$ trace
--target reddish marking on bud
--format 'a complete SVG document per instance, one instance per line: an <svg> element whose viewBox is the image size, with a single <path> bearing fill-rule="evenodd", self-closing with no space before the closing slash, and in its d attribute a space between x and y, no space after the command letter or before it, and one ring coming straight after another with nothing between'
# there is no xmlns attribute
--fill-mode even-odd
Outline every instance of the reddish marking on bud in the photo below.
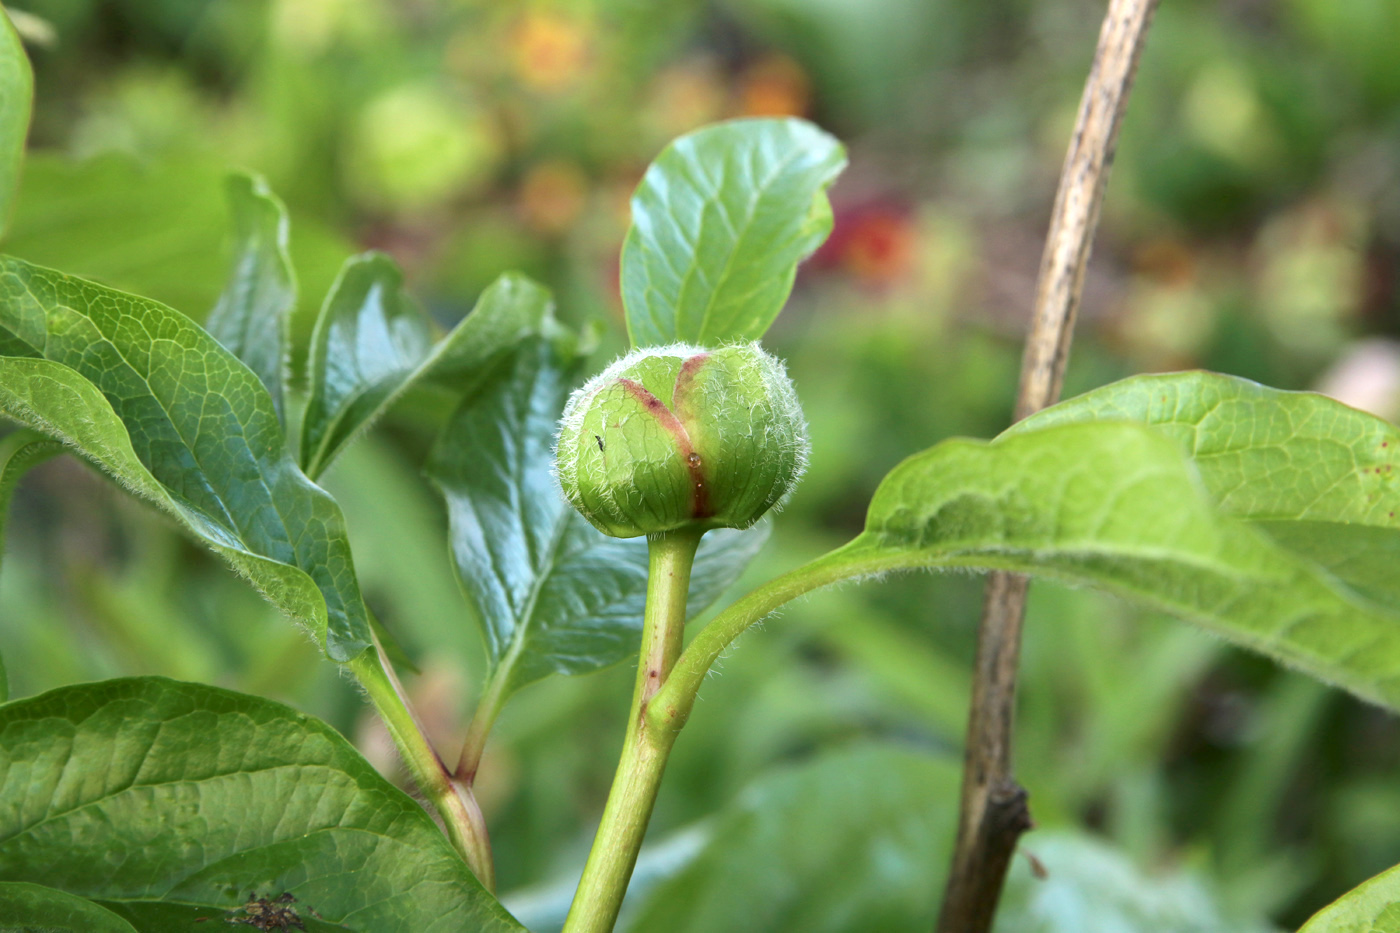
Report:
<svg viewBox="0 0 1400 933"><path fill-rule="evenodd" d="M686 428L671 410L641 384L631 379L623 378L618 381L633 398L640 402L657 421L662 428L671 434L690 474L692 485L692 518L701 519L711 515L701 467L701 456L696 453Z"/></svg>
<svg viewBox="0 0 1400 933"><path fill-rule="evenodd" d="M695 379L699 371L710 358L710 353L700 353L686 359L678 373L673 390L673 407L678 414L683 417L690 417L692 413L688 409L689 395Z"/></svg>

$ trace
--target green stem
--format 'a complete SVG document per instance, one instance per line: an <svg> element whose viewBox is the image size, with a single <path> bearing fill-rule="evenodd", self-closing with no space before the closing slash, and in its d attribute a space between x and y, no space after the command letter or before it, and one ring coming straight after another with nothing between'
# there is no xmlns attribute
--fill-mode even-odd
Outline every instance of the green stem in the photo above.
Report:
<svg viewBox="0 0 1400 933"><path fill-rule="evenodd" d="M457 783L428 740L425 731L410 707L403 689L377 640L372 651L366 651L350 662L349 666L367 692L413 777L419 790L433 805L445 825L449 838L484 887L493 893L495 886L494 867L484 819L470 788Z"/></svg>
<svg viewBox="0 0 1400 933"><path fill-rule="evenodd" d="M689 716L700 687L714 663L735 639L750 627L788 602L814 590L846 580L907 566L908 562L886 554L864 553L852 542L759 587L729 606L698 633L676 663L669 677L650 705L648 714L653 732L675 735L684 725Z"/></svg>
<svg viewBox="0 0 1400 933"><path fill-rule="evenodd" d="M622 754L604 813L562 933L608 933L613 929L645 834L670 749L679 730L653 728L647 712L653 698L667 681L683 644L687 595L694 556L702 533L686 531L649 536L649 576L641 649L634 693Z"/></svg>
<svg viewBox="0 0 1400 933"><path fill-rule="evenodd" d="M472 718L455 773L456 780L469 788L473 786L488 736L504 702L504 690L508 668L502 665L494 673L488 682Z"/></svg>

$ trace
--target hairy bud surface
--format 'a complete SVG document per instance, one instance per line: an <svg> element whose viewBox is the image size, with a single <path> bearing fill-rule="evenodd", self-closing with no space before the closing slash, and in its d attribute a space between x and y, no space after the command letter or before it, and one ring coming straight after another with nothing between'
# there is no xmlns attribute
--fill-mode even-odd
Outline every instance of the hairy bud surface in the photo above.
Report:
<svg viewBox="0 0 1400 933"><path fill-rule="evenodd" d="M557 472L566 498L597 528L614 537L632 537L689 528L748 527L790 492L804 470L809 447L804 419L794 389L780 361L753 344L708 349L678 344L632 351L574 393L565 408L557 446Z"/></svg>

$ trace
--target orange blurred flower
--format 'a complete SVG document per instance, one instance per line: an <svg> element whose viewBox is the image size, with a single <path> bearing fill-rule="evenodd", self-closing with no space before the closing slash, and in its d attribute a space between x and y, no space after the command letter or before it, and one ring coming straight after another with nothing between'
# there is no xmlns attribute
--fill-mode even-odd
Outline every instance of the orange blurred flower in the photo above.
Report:
<svg viewBox="0 0 1400 933"><path fill-rule="evenodd" d="M803 116L808 113L811 102L811 83L806 73L796 61L784 54L772 53L761 58L746 69L740 79L740 111L742 115L771 117L786 116Z"/></svg>
<svg viewBox="0 0 1400 933"><path fill-rule="evenodd" d="M547 235L556 235L568 229L580 215L586 203L588 191L588 180L582 170L575 164L567 161L552 160L539 163L527 170L520 187L518 205L525 223L534 231Z"/></svg>

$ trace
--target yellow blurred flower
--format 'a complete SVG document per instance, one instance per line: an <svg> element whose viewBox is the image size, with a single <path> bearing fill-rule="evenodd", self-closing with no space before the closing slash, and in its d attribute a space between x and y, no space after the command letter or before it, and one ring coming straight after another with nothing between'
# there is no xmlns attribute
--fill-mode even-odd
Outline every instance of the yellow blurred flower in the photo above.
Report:
<svg viewBox="0 0 1400 933"><path fill-rule="evenodd" d="M534 10L523 15L511 30L508 38L510 58L515 74L524 85L542 92L558 92L576 84L586 71L591 57L591 29L582 19L553 11Z"/></svg>
<svg viewBox="0 0 1400 933"><path fill-rule="evenodd" d="M669 66L657 74L653 81L647 109L647 120L658 140L667 141L706 123L719 119L725 114L728 98L728 90L717 64L710 56L695 56Z"/></svg>

